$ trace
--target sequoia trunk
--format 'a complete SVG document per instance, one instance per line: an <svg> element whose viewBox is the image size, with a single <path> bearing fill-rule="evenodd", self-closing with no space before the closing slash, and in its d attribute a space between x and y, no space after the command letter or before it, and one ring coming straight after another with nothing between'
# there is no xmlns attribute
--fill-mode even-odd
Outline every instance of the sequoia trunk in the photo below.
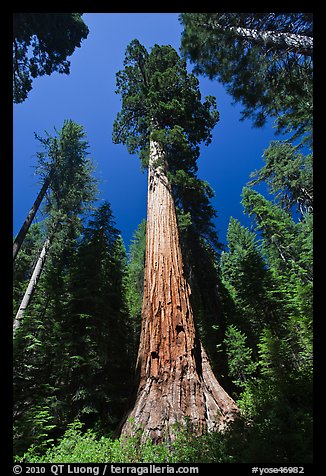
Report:
<svg viewBox="0 0 326 476"><path fill-rule="evenodd" d="M174 438L173 425L177 423L183 424L186 416L196 433L201 434L208 430L223 429L228 422L233 420L238 410L234 402L217 381L212 371L205 352L197 336L190 300L191 291L184 274L174 202L167 174L167 166L164 154L158 143L152 140L150 144L150 158L148 174L148 195L146 253L142 315L142 325L137 364L138 386L134 404L122 428L122 434L132 434L134 425L143 427L143 438L149 437L157 443L163 438Z"/></svg>

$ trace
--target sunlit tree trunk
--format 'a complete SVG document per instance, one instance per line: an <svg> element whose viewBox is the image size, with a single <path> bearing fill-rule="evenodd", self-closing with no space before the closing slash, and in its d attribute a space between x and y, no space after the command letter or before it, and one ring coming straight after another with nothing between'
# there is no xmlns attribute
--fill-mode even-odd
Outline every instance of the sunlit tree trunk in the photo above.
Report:
<svg viewBox="0 0 326 476"><path fill-rule="evenodd" d="M254 43L261 44L265 44L276 49L280 48L300 54L312 56L313 52L313 38L308 36L286 32L271 31L245 28L241 27L230 27L226 28L216 23L213 23L213 29L229 32L240 39L244 40L246 39ZM211 27L211 24L206 26Z"/></svg>
<svg viewBox="0 0 326 476"><path fill-rule="evenodd" d="M196 434L201 434L208 430L223 429L228 422L233 420L238 411L235 403L219 384L212 371L205 352L197 336L190 299L191 291L184 274L174 201L167 175L167 165L164 154L158 143L152 140L150 144L150 156L148 176L148 197L145 271L141 337L137 363L138 381L138 388L133 407L127 417L122 429L123 434L133 434L133 425L143 427L143 438L149 437L157 443L163 438L174 438L173 425L179 422L183 424L187 416Z"/></svg>
<svg viewBox="0 0 326 476"><path fill-rule="evenodd" d="M19 251L27 233L34 218L44 197L47 190L51 181L52 172L46 177L46 178L40 191L24 222L21 228L14 241L13 248L13 259L14 261Z"/></svg>
<svg viewBox="0 0 326 476"><path fill-rule="evenodd" d="M13 323L13 332L15 333L18 328L19 328L23 315L27 308L31 300L34 291L43 269L47 253L50 243L49 237L44 243L41 251L35 266L33 272L18 310Z"/></svg>

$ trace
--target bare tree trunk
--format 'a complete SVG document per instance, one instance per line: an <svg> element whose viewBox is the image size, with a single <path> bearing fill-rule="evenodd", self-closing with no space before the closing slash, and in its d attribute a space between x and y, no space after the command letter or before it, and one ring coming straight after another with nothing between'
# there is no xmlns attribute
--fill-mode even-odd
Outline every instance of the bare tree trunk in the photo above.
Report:
<svg viewBox="0 0 326 476"><path fill-rule="evenodd" d="M139 379L138 388L133 407L127 416L122 428L122 434L133 434L133 424L143 427L143 438L149 437L157 443L164 438L174 439L172 424L179 423L183 424L187 416L196 434L201 434L208 430L224 428L226 424L234 419L238 411L235 403L219 384L212 371L205 352L198 339L194 323L193 314L189 298L191 291L184 274L174 202L166 172L167 166L164 155L157 142L151 141L148 177L148 195L146 253L142 315L142 326L137 363L137 370Z"/></svg>
<svg viewBox="0 0 326 476"><path fill-rule="evenodd" d="M43 247L40 254L35 266L33 272L21 303L14 320L13 325L14 334L20 325L21 319L30 302L31 298L36 286L43 269L46 257L47 251L49 247L50 243L49 237L44 243Z"/></svg>
<svg viewBox="0 0 326 476"><path fill-rule="evenodd" d="M22 226L14 241L13 248L13 259L14 261L19 251L27 233L34 218L43 199L51 181L52 175L51 171L48 176L47 176L39 193Z"/></svg>
<svg viewBox="0 0 326 476"><path fill-rule="evenodd" d="M228 27L227 29L216 23L212 25L212 28L216 30L230 32L240 39L246 39L255 43L268 45L277 49L282 48L301 54L308 56L313 56L313 38L309 36L273 31L252 29L240 27ZM210 29L211 25L207 25Z"/></svg>

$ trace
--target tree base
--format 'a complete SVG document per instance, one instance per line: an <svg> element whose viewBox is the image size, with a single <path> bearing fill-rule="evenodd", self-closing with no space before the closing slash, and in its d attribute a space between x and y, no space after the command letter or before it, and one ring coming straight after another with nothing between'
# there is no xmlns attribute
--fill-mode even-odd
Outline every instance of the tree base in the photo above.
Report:
<svg viewBox="0 0 326 476"><path fill-rule="evenodd" d="M132 436L138 428L142 430L142 442L149 438L154 444L163 441L173 441L180 426L191 427L192 431L198 436L211 431L224 431L239 415L239 410L232 398L228 395L218 382L212 371L203 347L200 344L200 356L188 365L175 366L175 375L167 374L161 378L149 377L143 384L138 387L138 392L133 407L126 416L121 427L121 435ZM200 371L198 371L198 363L200 363Z"/></svg>

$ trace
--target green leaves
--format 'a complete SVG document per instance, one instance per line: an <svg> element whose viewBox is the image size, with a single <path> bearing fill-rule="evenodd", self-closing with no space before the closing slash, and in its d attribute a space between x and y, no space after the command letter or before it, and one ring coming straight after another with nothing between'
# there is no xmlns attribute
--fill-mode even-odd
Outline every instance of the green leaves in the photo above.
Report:
<svg viewBox="0 0 326 476"><path fill-rule="evenodd" d="M89 31L81 17L82 13L14 13L13 18L13 88L14 102L19 103L23 102L32 88L32 80L38 76L49 75L56 70L60 73L69 74L70 70L70 63L67 59L68 56L72 55L76 47L80 47L82 40L87 38Z"/></svg>
<svg viewBox="0 0 326 476"><path fill-rule="evenodd" d="M275 141L270 144L263 156L265 163L263 168L251 174L252 179L248 185L255 185L264 181L267 183L271 194L275 195L282 208L289 212L295 207L296 211L300 212L302 217L308 212L313 211L313 172L312 155L303 155L298 147L287 142Z"/></svg>
<svg viewBox="0 0 326 476"><path fill-rule="evenodd" d="M263 252L268 258L270 264L279 273L286 272L289 278L311 279L312 263L312 250L311 246L312 226L311 216L307 214L304 220L296 224L290 215L278 206L274 204L257 192L247 187L243 188L243 197L242 202L248 214L255 216L257 229L259 230L263 238Z"/></svg>
<svg viewBox="0 0 326 476"><path fill-rule="evenodd" d="M42 441L47 441L46 434L50 437L58 437L69 421L78 415L85 421L95 421L107 428L121 414L129 375L128 346L128 325L124 291L124 277L126 262L125 250L114 221L110 205L105 203L94 212L86 229L81 219L82 214L85 222L95 194L95 181L91 174L93 168L88 156L88 145L83 127L71 121L65 121L62 129L53 137L49 134L40 139L43 149L39 156L38 171L46 175L52 170L51 187L44 210L47 214L45 234L54 234L50 249L50 254L15 343L15 443L16 451L20 454L32 443L38 443L30 417L40 408L46 407L54 427L42 426ZM44 238L44 223L42 233L39 228L32 227L24 245L24 249L16 264L15 300L18 300L24 280L39 250L33 251ZM108 411L112 412L112 418L107 418Z"/></svg>
<svg viewBox="0 0 326 476"><path fill-rule="evenodd" d="M240 387L244 387L248 378L252 377L257 368L257 363L253 360L252 349L246 346L247 337L234 325L232 324L228 326L224 342L226 346L226 351L228 358L228 364L230 377L233 378L234 383Z"/></svg>
<svg viewBox="0 0 326 476"><path fill-rule="evenodd" d="M38 162L37 171L39 175L47 176L51 172L50 192L47 196L47 204L44 208L45 213L58 213L61 217L61 221L72 224L75 216L85 211L90 207L90 203L94 200L97 192L97 182L92 175L94 168L92 161L88 157L88 150L89 146L86 138L86 134L82 126L71 120L65 120L62 127L59 131L55 130L56 134L53 138L48 132L45 137L36 136L43 146L43 151L38 153ZM60 216L56 218L60 222Z"/></svg>
<svg viewBox="0 0 326 476"><path fill-rule="evenodd" d="M242 119L252 118L254 125L260 127L265 124L268 116L274 117L278 132L285 132L297 137L305 135L311 140L312 120L312 77L313 67L311 58L291 49L266 40L266 34L263 41L257 41L268 31L312 36L312 15L303 13L182 13L179 18L184 27L182 35L182 52L194 65L195 71L223 83L236 102L241 102L243 107ZM255 35L241 35L241 30L255 31Z"/></svg>
<svg viewBox="0 0 326 476"><path fill-rule="evenodd" d="M288 212L247 186L243 191L243 204L247 213L255 218L255 228L257 235L241 226L238 221L231 218L228 231L229 251L222 253L221 260L222 279L235 305L228 312L229 323L224 341L228 358L228 366L234 382L241 391L237 402L251 427L247 435L246 458L269 462L272 446L274 461L291 461L300 458L307 461L311 461L312 381L312 287L311 279L312 253L311 233L312 213L306 213L301 221L296 223ZM277 166L285 165L274 161L261 172L261 178L269 179L282 198L287 186L285 178L290 176L283 171L287 168L278 171ZM292 153L284 159L290 170L293 150L286 146L285 150Z"/></svg>

